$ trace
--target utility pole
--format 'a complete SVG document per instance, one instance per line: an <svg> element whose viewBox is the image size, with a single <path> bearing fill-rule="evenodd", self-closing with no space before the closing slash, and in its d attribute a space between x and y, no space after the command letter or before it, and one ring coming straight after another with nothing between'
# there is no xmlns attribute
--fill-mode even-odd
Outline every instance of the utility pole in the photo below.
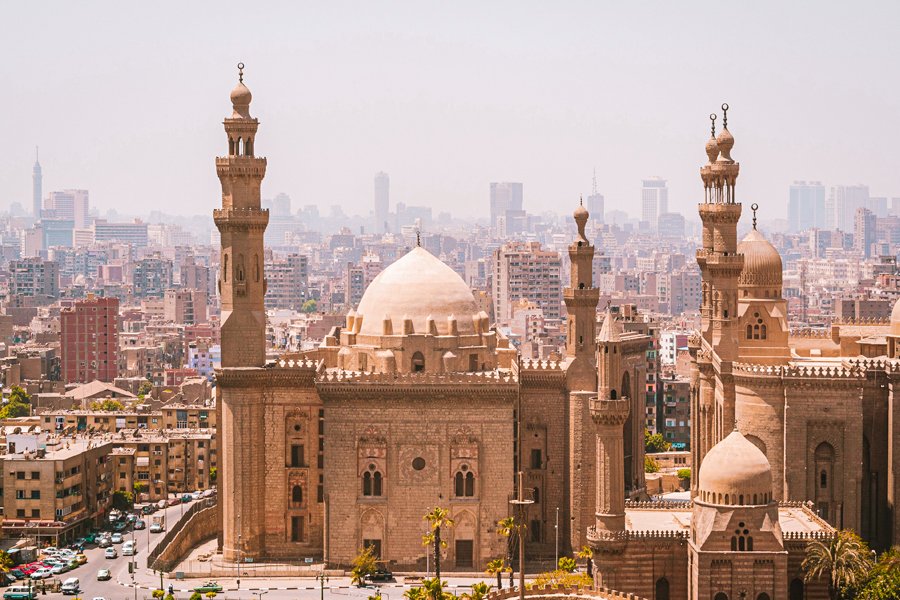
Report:
<svg viewBox="0 0 900 600"><path fill-rule="evenodd" d="M556 510L555 535L555 568L558 568L559 564L559 508L557 505Z"/></svg>
<svg viewBox="0 0 900 600"><path fill-rule="evenodd" d="M524 532L528 506L535 502L530 499L525 499L524 494L523 471L518 470L518 478L517 495L516 499L509 502L514 506L515 518L517 522L516 527L519 539L519 600L524 600L525 596L525 560L524 558L525 546Z"/></svg>

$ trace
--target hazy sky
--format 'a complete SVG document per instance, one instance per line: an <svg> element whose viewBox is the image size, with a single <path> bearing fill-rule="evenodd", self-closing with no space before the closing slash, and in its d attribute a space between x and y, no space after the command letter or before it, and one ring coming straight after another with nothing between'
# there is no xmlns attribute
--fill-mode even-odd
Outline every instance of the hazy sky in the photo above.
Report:
<svg viewBox="0 0 900 600"><path fill-rule="evenodd" d="M207 213L221 201L213 158L227 149L221 121L230 111L229 92L236 82L236 62L246 62L245 80L255 97L250 111L262 121L255 151L269 159L263 194L289 193L295 210L305 204L342 205L347 212L370 212L374 173L383 169L391 176L391 199L461 214L487 215L489 181L522 181L528 211L570 210L580 194L590 194L593 168L608 206L638 213L641 177L659 175L669 179L671 208L692 213L703 192L697 169L704 163L709 113L726 100L731 106L728 124L737 141L732 155L742 163L737 198L760 203L763 214L783 216L792 179L817 179L830 184L868 183L873 195L900 196L898 83L900 3L894 2L388 2L18 2L5 5L0 39L4 141L0 146L0 210L17 200L29 208L34 145L40 145L45 191L70 187L89 188L93 206L143 212L154 208L186 214Z"/></svg>

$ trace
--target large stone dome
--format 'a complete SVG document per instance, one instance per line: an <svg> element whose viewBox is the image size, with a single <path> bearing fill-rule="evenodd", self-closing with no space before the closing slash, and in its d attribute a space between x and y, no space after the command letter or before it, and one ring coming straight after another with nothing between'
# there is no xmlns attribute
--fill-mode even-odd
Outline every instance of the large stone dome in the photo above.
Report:
<svg viewBox="0 0 900 600"><path fill-rule="evenodd" d="M781 288L782 284L783 270L782 260L777 250L758 230L752 229L738 245L737 252L744 255L744 266L739 281L740 287L752 287Z"/></svg>
<svg viewBox="0 0 900 600"><path fill-rule="evenodd" d="M363 320L359 333L363 335L382 335L384 331L384 319L391 318L394 333L402 332L404 319L411 319L415 333L428 333L427 321L433 318L438 334L445 335L450 333L450 318L454 317L457 322L458 333L463 335L475 333L474 319L479 312L471 290L457 273L423 248L416 247L387 268L374 279L365 291L357 309L357 320L361 315Z"/></svg>
<svg viewBox="0 0 900 600"><path fill-rule="evenodd" d="M721 505L759 505L768 503L772 498L772 476L770 463L762 451L739 432L735 430L711 449L703 459L699 472L698 487L701 501Z"/></svg>

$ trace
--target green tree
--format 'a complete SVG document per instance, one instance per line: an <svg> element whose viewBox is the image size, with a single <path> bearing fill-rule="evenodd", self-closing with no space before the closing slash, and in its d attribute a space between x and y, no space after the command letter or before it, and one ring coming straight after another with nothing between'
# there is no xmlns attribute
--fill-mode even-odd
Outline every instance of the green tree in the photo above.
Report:
<svg viewBox="0 0 900 600"><path fill-rule="evenodd" d="M309 299L302 304L301 311L307 313L311 313L316 312L317 308L317 301L314 299Z"/></svg>
<svg viewBox="0 0 900 600"><path fill-rule="evenodd" d="M664 452L669 450L671 448L671 444L665 440L661 433L650 434L649 430L645 429L645 453L651 453Z"/></svg>
<svg viewBox="0 0 900 600"><path fill-rule="evenodd" d="M593 576L593 551L589 546L585 545L576 554L577 558L586 560L586 571L588 576L591 577Z"/></svg>
<svg viewBox="0 0 900 600"><path fill-rule="evenodd" d="M31 398L29 394L25 390L19 386L13 386L11 389L9 399L10 402L15 402L25 404L30 404Z"/></svg>
<svg viewBox="0 0 900 600"><path fill-rule="evenodd" d="M683 469L678 469L677 474L678 478L686 480L691 478L691 469L689 468L681 468Z"/></svg>
<svg viewBox="0 0 900 600"><path fill-rule="evenodd" d="M516 536L518 533L518 527L515 521L514 517L510 516L498 521L497 526L497 530L500 535L507 538L507 543L506 564L508 565L509 579L509 586L513 588L513 571L512 566L513 555L517 540Z"/></svg>
<svg viewBox="0 0 900 600"><path fill-rule="evenodd" d="M211 590L207 592L206 591L205 596L210 600L211 600L216 597L217 593L214 591Z"/></svg>
<svg viewBox="0 0 900 600"><path fill-rule="evenodd" d="M377 560L375 554L375 548L370 545L363 548L352 561L351 578L352 583L360 587L364 585L366 576L375 573L377 569Z"/></svg>
<svg viewBox="0 0 900 600"><path fill-rule="evenodd" d="M0 410L0 419L23 417L31 415L31 410L30 397L25 390L18 386L13 386L6 403Z"/></svg>
<svg viewBox="0 0 900 600"><path fill-rule="evenodd" d="M439 577L422 580L422 586L426 598L430 600L451 600L454 596L443 591L443 588L447 585L446 581L442 581Z"/></svg>
<svg viewBox="0 0 900 600"><path fill-rule="evenodd" d="M461 597L469 600L482 600L490 591L492 586L484 582L478 582L471 585L471 592L463 594Z"/></svg>
<svg viewBox="0 0 900 600"><path fill-rule="evenodd" d="M153 388L153 384L149 381L143 381L139 387L137 392L137 396L142 399L147 395L151 393Z"/></svg>
<svg viewBox="0 0 900 600"><path fill-rule="evenodd" d="M143 482L135 482L133 485L133 489L136 496L143 493L148 489L148 484Z"/></svg>
<svg viewBox="0 0 900 600"><path fill-rule="evenodd" d="M423 537L423 545L431 545L433 549L435 570L435 578L440 583L440 568L441 548L446 547L447 543L441 537L442 531L452 527L455 523L448 510L440 507L436 507L423 517L429 524L430 531Z"/></svg>
<svg viewBox="0 0 900 600"><path fill-rule="evenodd" d="M506 571L507 567L503 558L501 557L488 562L486 566L485 573L496 576L497 584L497 589L502 589L502 573Z"/></svg>
<svg viewBox="0 0 900 600"><path fill-rule="evenodd" d="M215 484L217 479L217 467L210 467L209 474L209 480L211 484Z"/></svg>
<svg viewBox="0 0 900 600"><path fill-rule="evenodd" d="M645 454L644 463L645 473L655 473L659 472L660 468L658 462L654 458L650 456Z"/></svg>
<svg viewBox="0 0 900 600"><path fill-rule="evenodd" d="M13 560L9 555L7 551L0 550L0 573L7 573L13 566Z"/></svg>
<svg viewBox="0 0 900 600"><path fill-rule="evenodd" d="M575 558L565 557L560 557L558 561L558 570L564 571L568 573L572 573L575 572L577 565Z"/></svg>
<svg viewBox="0 0 900 600"><path fill-rule="evenodd" d="M90 409L97 411L118 412L124 410L125 406L121 401L110 398L100 400L95 400L90 403Z"/></svg>
<svg viewBox="0 0 900 600"><path fill-rule="evenodd" d="M846 588L856 587L863 582L872 565L868 547L860 537L850 530L840 530L829 540L813 540L807 547L806 555L801 565L806 582L827 578L830 600L840 600Z"/></svg>
<svg viewBox="0 0 900 600"><path fill-rule="evenodd" d="M194 591L196 592L193 592L189 599L190 600L202 600L202 595L198 592Z"/></svg>
<svg viewBox="0 0 900 600"><path fill-rule="evenodd" d="M403 595L407 600L426 600L427 596L425 590L421 587L412 587L403 593Z"/></svg>
<svg viewBox="0 0 900 600"><path fill-rule="evenodd" d="M113 508L120 510L130 510L133 506L133 495L127 491L121 490L117 490L113 492L112 503Z"/></svg>
<svg viewBox="0 0 900 600"><path fill-rule="evenodd" d="M584 573L572 573L557 569L557 570L539 574L535 579L532 585L534 587L541 587L545 585L555 586L590 588L593 584L593 579Z"/></svg>
<svg viewBox="0 0 900 600"><path fill-rule="evenodd" d="M882 554L855 595L856 600L900 600L900 546L895 546Z"/></svg>
<svg viewBox="0 0 900 600"><path fill-rule="evenodd" d="M173 594L167 594L164 598L164 600L175 600L175 598Z"/></svg>
<svg viewBox="0 0 900 600"><path fill-rule="evenodd" d="M164 597L165 595L165 591L161 589L157 589L152 591L152 597L156 599L160 599Z"/></svg>

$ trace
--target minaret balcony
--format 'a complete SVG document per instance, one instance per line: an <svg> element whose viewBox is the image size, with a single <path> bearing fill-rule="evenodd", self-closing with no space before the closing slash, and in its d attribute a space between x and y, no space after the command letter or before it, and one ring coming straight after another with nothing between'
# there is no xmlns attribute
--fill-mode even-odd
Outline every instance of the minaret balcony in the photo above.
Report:
<svg viewBox="0 0 900 600"><path fill-rule="evenodd" d="M630 402L628 398L610 399L602 399L598 397L596 398L591 398L589 403L590 411L593 421L599 425L623 425L627 419L630 412Z"/></svg>

